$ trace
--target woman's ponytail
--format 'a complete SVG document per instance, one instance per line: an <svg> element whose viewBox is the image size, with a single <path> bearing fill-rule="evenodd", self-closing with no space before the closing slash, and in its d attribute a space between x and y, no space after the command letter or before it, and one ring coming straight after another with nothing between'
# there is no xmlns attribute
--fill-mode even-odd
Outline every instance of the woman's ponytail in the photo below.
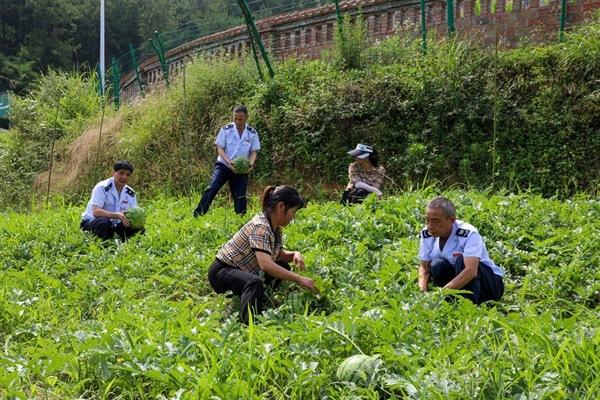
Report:
<svg viewBox="0 0 600 400"><path fill-rule="evenodd" d="M294 187L288 185L276 186L278 187L270 186L266 187L263 193L261 202L263 211L270 212L274 210L276 205L281 201L284 205L286 210L293 208L299 209L305 206L305 201L299 193Z"/></svg>
<svg viewBox="0 0 600 400"><path fill-rule="evenodd" d="M264 190L262 195L261 197L261 201L262 209L265 210L269 201L269 199L273 192L275 191L276 187L274 186L267 186Z"/></svg>

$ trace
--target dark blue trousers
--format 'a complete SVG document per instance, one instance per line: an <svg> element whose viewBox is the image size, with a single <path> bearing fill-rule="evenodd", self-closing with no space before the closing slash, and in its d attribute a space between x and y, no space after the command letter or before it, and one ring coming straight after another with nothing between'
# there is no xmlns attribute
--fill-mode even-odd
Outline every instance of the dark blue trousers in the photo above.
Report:
<svg viewBox="0 0 600 400"><path fill-rule="evenodd" d="M90 221L82 220L80 226L81 229L92 233L104 240L109 240L113 238L116 233L122 241L126 241L130 237L138 233L144 233L144 229L140 229L126 228L120 221L114 226L111 219L103 217L99 217Z"/></svg>
<svg viewBox="0 0 600 400"><path fill-rule="evenodd" d="M495 275L490 267L480 262L478 268L477 276L461 289L467 290L472 293L462 295L469 299L474 303L478 305L486 301L500 299L504 292L504 286L502 277ZM465 268L463 256L459 256L454 265L443 258L437 258L433 260L430 265L430 270L431 278L435 286L443 287L458 275Z"/></svg>
<svg viewBox="0 0 600 400"><path fill-rule="evenodd" d="M205 214L208 210L214 198L225 183L228 182L231 194L233 198L235 212L239 214L246 214L247 202L246 194L248 183L248 174L237 174L220 162L215 163L210 183L204 192L199 203L194 212L195 217Z"/></svg>
<svg viewBox="0 0 600 400"><path fill-rule="evenodd" d="M240 297L240 318L242 323L248 324L249 320L249 310L255 315L261 315L265 289L272 292L282 281L274 278L267 274L264 277L264 283L258 275L228 265L216 258L208 272L208 278L211 286L216 293L223 293L230 290L236 295ZM277 261L277 264L288 270L291 268L289 264L283 261Z"/></svg>

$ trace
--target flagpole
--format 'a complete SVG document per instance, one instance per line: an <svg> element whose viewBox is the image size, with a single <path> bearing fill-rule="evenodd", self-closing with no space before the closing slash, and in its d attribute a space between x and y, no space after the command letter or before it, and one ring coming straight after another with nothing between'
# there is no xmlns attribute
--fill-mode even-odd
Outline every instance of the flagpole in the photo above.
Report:
<svg viewBox="0 0 600 400"><path fill-rule="evenodd" d="M100 59L99 63L100 67L101 91L103 96L105 92L105 6L104 8L105 0L100 0Z"/></svg>

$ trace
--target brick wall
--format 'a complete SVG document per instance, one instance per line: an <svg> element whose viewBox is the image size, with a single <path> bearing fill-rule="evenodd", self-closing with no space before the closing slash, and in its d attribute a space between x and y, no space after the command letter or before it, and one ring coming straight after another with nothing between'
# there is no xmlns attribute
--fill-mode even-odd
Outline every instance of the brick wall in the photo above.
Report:
<svg viewBox="0 0 600 400"><path fill-rule="evenodd" d="M475 0L455 0L455 24L457 35L477 39L485 46L495 42L496 24L502 46L514 46L521 42L540 42L557 40L561 5L560 0L496 0L497 10L495 14L491 14L491 0L481 0L481 15L475 15ZM323 50L332 47L336 18L334 4L326 6L284 14L257 21L257 28L271 58L279 60L291 57L318 58ZM418 35L420 31L420 10L418 1L351 0L340 2L342 13L352 15L362 14L366 21L369 39L374 42L394 35ZM167 56L170 62L170 73L175 75L189 59L200 53L207 55L226 55L233 58L248 55L251 49L245 26L241 26L200 38L168 51ZM446 35L446 1L432 0L426 3L426 21L428 31L434 31L438 37ZM582 21L593 11L600 8L600 0L578 0L575 4L568 0L566 29ZM141 65L142 78L149 90L163 84L159 60L155 57L144 61ZM122 78L122 96L125 101L133 99L140 94L133 72ZM505 12L506 2L512 2L512 12Z"/></svg>

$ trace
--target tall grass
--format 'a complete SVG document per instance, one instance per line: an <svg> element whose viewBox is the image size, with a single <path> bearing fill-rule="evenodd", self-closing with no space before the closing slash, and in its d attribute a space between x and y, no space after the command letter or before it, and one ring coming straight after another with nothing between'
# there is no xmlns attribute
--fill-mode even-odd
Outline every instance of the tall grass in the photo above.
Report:
<svg viewBox="0 0 600 400"><path fill-rule="evenodd" d="M97 82L94 74L86 73L68 73L52 70L45 75L41 76L27 97L11 97L11 128L7 142L0 145L0 185L3 189L0 195L0 208L23 205L28 203L31 198L32 184L37 174L47 169L50 163L50 149L53 142L57 144L57 158L65 154L68 143L81 134L86 126L96 120L100 109L100 100L96 92Z"/></svg>
<svg viewBox="0 0 600 400"><path fill-rule="evenodd" d="M596 35L599 23L595 20L567 35L563 44L539 46L530 45L494 53L468 40L440 40L430 44L427 54L422 54L417 40L395 37L364 49L360 18L354 25L347 22L338 34L334 58L314 61L290 60L276 64L276 78L260 81L251 60L239 61L196 59L185 68L185 86L181 75L169 90L159 90L139 103L122 109L114 116L122 122L122 128L107 149L112 158L130 158L137 167L135 187L147 195L163 192L189 194L206 186L215 157L214 138L220 126L230 121L232 106L243 103L250 107L250 124L257 128L263 145L252 180L258 188L268 181L295 183L314 196L342 189L350 160L345 153L359 142L367 142L378 148L390 179L387 190L396 191L438 182L451 186L535 191L544 195L568 197L580 191L594 191L600 179L600 169L588 157L600 151L598 94L600 65L597 61L600 45ZM68 162L68 146L84 125L98 120L93 80L51 73L29 100L17 101L17 114L24 116L9 145L2 145L4 176L18 177L19 189L0 195L5 206L19 201L18 193L26 192L35 174L47 167L53 103L63 104L59 118L57 162ZM80 171L83 178L68 188L77 200L89 193L91 171ZM109 170L111 162L106 156L94 169Z"/></svg>

